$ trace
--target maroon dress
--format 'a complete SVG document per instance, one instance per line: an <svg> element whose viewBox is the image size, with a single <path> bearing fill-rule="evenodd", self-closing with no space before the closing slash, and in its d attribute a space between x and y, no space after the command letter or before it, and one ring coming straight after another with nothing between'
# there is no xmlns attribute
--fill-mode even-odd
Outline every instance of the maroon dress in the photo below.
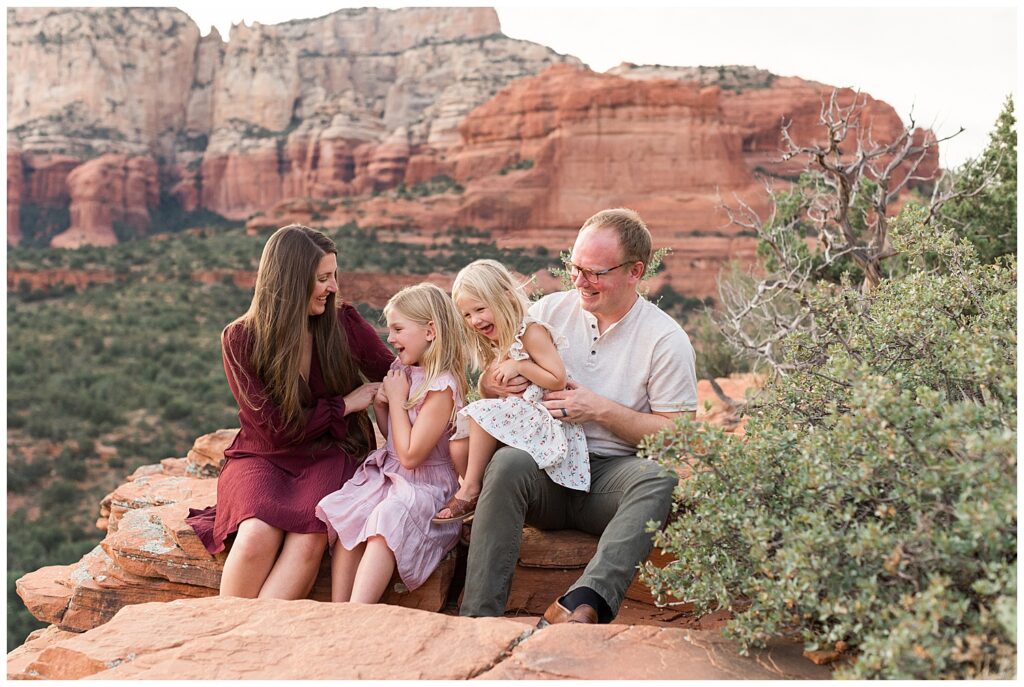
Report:
<svg viewBox="0 0 1024 687"><path fill-rule="evenodd" d="M325 496L338 490L352 475L364 456L349 456L341 447L341 441L347 436L349 425L342 396L328 396L315 346L311 360L307 394L302 393L306 413L304 426L295 432L272 431L281 425L279 408L267 399L266 389L249 364L251 340L244 327L237 325L225 334L224 343L241 366L243 375L231 375L226 350L224 360L230 387L239 405L240 432L225 452L226 459L218 480L216 505L202 510L190 509L187 520L211 554L224 549L226 539L235 533L243 520L254 517L284 531L302 533L326 533L325 524L315 516L316 505ZM386 374L394 357L373 329L352 306L345 304L337 311L339 325L346 335L354 361L369 381L381 381ZM261 408L254 410L240 398L238 385L242 385L250 401Z"/></svg>

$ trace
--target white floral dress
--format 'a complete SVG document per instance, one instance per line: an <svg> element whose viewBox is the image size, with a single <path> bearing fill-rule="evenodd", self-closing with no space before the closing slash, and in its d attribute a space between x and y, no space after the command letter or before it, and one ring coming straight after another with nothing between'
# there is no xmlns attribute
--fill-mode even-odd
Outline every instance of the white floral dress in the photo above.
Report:
<svg viewBox="0 0 1024 687"><path fill-rule="evenodd" d="M460 418L471 417L489 434L504 444L528 452L555 483L571 489L589 491L590 483L589 457L582 425L554 418L540 402L545 390L531 383L522 396L477 400L458 412ZM516 360L528 360L529 356L522 343L522 337L529 324L536 323L547 329L560 352L568 345L565 337L556 335L546 323L528 316L523 319L507 357ZM458 431L457 436L463 435L465 431Z"/></svg>

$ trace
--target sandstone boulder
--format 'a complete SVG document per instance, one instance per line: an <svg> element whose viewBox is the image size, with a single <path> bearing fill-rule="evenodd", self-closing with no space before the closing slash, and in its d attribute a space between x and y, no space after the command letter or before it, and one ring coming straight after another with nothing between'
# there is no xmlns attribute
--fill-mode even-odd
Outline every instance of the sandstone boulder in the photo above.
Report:
<svg viewBox="0 0 1024 687"><path fill-rule="evenodd" d="M218 476L224 461L224 452L234 440L239 430L235 429L222 429L199 437L195 441L187 456L189 474L202 477Z"/></svg>
<svg viewBox="0 0 1024 687"><path fill-rule="evenodd" d="M81 635L37 637L38 654L26 649L8 659L8 677L33 677L47 679L457 679L547 678L562 679L683 679L687 678L772 679L827 678L830 672L803 659L796 645L775 645L746 657L739 656L735 646L708 633L667 628L610 626L555 626L539 631L514 620L495 618L460 618L383 605L321 604L310 601L251 600L216 597L127 607L106 624Z"/></svg>

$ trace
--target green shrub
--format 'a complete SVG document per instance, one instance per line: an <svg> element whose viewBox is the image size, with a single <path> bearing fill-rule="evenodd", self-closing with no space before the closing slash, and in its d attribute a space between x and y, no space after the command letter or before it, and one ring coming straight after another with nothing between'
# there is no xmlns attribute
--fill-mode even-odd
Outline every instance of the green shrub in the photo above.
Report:
<svg viewBox="0 0 1024 687"><path fill-rule="evenodd" d="M946 205L942 211L944 217L958 227L960 233L974 244L982 261L991 261L1000 256L1015 253L1017 244L1017 142L1013 98L1008 97L992 131L989 144L978 160L970 160L955 172L953 184L955 190L965 195ZM987 178L988 183L981 192L975 192Z"/></svg>
<svg viewBox="0 0 1024 687"><path fill-rule="evenodd" d="M525 170L531 169L534 165L534 161L531 159L522 159L504 166L499 171L499 175L507 175L510 171Z"/></svg>
<svg viewBox="0 0 1024 687"><path fill-rule="evenodd" d="M658 597L693 600L701 612L717 607L736 611L726 630L746 648L785 634L799 636L809 649L849 645L855 659L839 668L842 677L902 679L1012 677L1016 669L1016 261L1011 257L986 266L978 263L971 245L923 225L923 214L909 212L893 232L894 245L913 264L922 262L925 248L940 260L933 269L916 269L864 295L847 284L818 283L807 291L811 307L835 314L827 328L789 335L785 347L793 372L776 380L753 410L744 439L685 421L645 442L644 452L669 466L690 465L694 474L677 488L677 519L656 535L656 544L678 559L661 571L648 565L644 573Z"/></svg>

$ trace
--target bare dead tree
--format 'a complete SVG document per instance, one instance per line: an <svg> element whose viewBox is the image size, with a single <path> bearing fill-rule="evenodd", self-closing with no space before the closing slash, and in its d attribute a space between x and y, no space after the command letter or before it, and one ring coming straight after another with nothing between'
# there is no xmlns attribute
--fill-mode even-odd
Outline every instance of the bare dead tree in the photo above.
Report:
<svg viewBox="0 0 1024 687"><path fill-rule="evenodd" d="M892 142L875 142L871 125L865 125L866 96L856 93L849 104L841 105L836 90L823 100L819 116L825 143L796 143L790 132L791 122L783 121L780 128L783 146L781 161L804 159L813 183L799 183L781 195L765 179L765 188L772 200L771 210L764 219L748 204L737 198L733 207L720 203L731 223L757 235L769 252L768 274L758 277L735 272L718 280L720 307L716 321L732 348L769 364L778 374L786 374L794 364L783 357L780 344L798 330L814 340L829 320L808 301L808 284L819 282L822 274L843 260L851 260L863 272L862 292L871 292L884 278L883 262L896 254L888 239L890 221L889 212L901 193L912 181L934 181L920 174L921 166L937 145L961 133L963 129L940 139L927 130L916 137L913 115ZM936 217L937 208L957 196L940 180L927 204L929 221ZM789 205L781 212L779 199L784 196ZM819 255L812 257L811 247L816 247Z"/></svg>
<svg viewBox="0 0 1024 687"><path fill-rule="evenodd" d="M823 101L819 120L827 136L826 144L799 145L790 135L791 122L782 122L781 133L784 146L782 160L787 161L797 157L806 158L809 170L819 173L828 191L815 196L807 214L826 253L826 261L832 253L847 254L864 273L864 288L869 291L877 286L883 277L881 262L895 254L887 242L889 220L888 211L903 189L914 180L929 180L918 174L921 164L937 145L961 133L964 129L938 140L929 129L915 142L915 121L911 112L909 124L890 143L875 142L870 127L865 128L862 121L867 99L858 92L846 107L839 105L837 91L833 90L827 102ZM863 229L858 229L853 214L854 200L861 191L866 178L874 182L874 188L867 198L870 211L863 216ZM855 150L842 151L852 133ZM932 203L944 203L947 198L935 198Z"/></svg>

